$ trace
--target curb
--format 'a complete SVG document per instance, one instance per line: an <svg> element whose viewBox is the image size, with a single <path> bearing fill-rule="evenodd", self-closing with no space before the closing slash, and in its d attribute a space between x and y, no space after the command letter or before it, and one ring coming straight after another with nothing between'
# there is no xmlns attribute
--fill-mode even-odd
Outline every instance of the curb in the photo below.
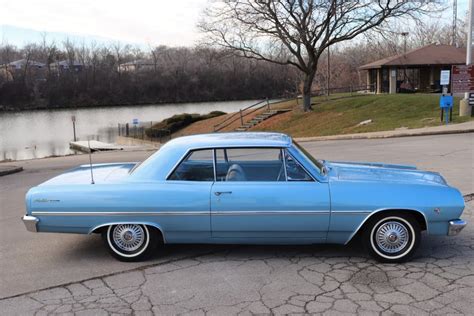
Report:
<svg viewBox="0 0 474 316"><path fill-rule="evenodd" d="M462 197L464 197L464 201L466 202L470 202L470 201L474 200L474 193L469 193L471 194L467 194Z"/></svg>
<svg viewBox="0 0 474 316"><path fill-rule="evenodd" d="M311 137L293 138L299 142L320 141L343 140L368 139L382 139L389 138L408 137L421 136L440 135L455 134L474 133L474 128L467 129L458 130L442 131L431 131L412 133L389 134L373 135L359 135L355 134L349 135L339 135L325 136Z"/></svg>
<svg viewBox="0 0 474 316"><path fill-rule="evenodd" d="M23 167L11 166L8 167L4 169L0 169L0 176L3 176L11 174L16 173L23 171Z"/></svg>

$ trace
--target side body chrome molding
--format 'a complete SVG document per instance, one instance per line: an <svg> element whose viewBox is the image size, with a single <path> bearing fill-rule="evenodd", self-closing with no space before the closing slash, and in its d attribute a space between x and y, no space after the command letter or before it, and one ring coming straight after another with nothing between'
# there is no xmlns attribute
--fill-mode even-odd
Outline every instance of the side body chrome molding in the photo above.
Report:
<svg viewBox="0 0 474 316"><path fill-rule="evenodd" d="M191 211L187 212L179 211L174 211L152 212L89 212L85 211L71 212L65 212L43 211L34 211L31 215L42 216L205 216L211 214L207 211Z"/></svg>
<svg viewBox="0 0 474 316"><path fill-rule="evenodd" d="M328 214L337 215L352 215L369 214L373 211L362 210L344 211L316 210L308 210L310 211L302 210L298 211L286 210L250 211L171 211L149 212L135 212L131 211L123 212L93 212L87 211L65 212L43 211L36 211L32 212L32 215L39 216L207 216L216 215L223 216L230 215L228 216L245 215L330 215Z"/></svg>

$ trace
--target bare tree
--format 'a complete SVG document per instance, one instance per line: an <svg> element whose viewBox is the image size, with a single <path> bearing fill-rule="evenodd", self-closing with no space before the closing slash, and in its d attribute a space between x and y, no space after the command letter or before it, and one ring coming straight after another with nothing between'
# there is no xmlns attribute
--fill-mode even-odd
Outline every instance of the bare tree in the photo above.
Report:
<svg viewBox="0 0 474 316"><path fill-rule="evenodd" d="M425 13L432 5L425 1L372 0L222 0L204 11L203 19L199 24L200 29L208 35L208 44L232 49L237 53L246 57L262 60L284 65L291 65L299 69L302 74L303 109L307 111L311 110L311 88L318 66L318 61L323 51L331 45L352 39L365 32L381 27L386 20L399 17L417 18L421 14Z"/></svg>

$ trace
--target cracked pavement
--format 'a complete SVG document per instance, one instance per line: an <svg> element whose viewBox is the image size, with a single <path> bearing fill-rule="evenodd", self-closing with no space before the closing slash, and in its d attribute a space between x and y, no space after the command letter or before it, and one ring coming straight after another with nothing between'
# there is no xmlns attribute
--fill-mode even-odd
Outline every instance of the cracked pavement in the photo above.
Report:
<svg viewBox="0 0 474 316"><path fill-rule="evenodd" d="M197 247L196 253L177 259L105 277L96 278L26 294L0 301L0 310L6 314L30 314L35 315L58 314L95 315L122 314L148 315L157 314L163 315L180 314L186 315L271 314L365 314L414 314L418 315L439 314L471 314L474 301L474 227L470 224L459 236L453 237L423 235L422 245L412 261L404 264L379 264L367 256L357 241L346 247L330 245L310 246L217 246ZM469 201L463 217L473 223L474 201ZM195 247L190 244L170 248Z"/></svg>

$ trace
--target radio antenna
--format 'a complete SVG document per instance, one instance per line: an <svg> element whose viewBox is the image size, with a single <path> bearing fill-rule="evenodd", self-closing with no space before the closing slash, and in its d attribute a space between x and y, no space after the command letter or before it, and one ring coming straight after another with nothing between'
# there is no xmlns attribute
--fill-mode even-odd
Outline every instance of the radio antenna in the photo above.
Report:
<svg viewBox="0 0 474 316"><path fill-rule="evenodd" d="M95 184L93 174L92 160L91 156L92 152L90 145L90 140L88 139L89 156L90 167L91 179L91 184Z"/></svg>

